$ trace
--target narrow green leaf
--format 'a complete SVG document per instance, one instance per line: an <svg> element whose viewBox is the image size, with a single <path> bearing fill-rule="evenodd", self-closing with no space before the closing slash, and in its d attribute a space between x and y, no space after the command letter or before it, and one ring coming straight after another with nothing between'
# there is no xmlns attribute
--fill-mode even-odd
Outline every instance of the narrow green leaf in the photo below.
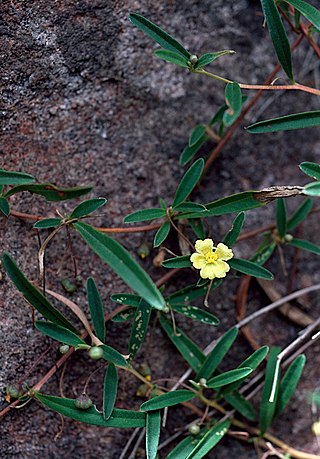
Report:
<svg viewBox="0 0 320 459"><path fill-rule="evenodd" d="M165 260L162 262L162 266L168 268L183 268L192 267L192 264L190 260L190 255L186 255L184 256L180 256L172 258Z"/></svg>
<svg viewBox="0 0 320 459"><path fill-rule="evenodd" d="M279 388L277 401L275 411L275 417L282 413L289 402L295 391L299 381L302 374L303 369L305 365L306 359L305 355L300 355L295 358L288 368L285 374L280 383Z"/></svg>
<svg viewBox="0 0 320 459"><path fill-rule="evenodd" d="M145 402L140 406L140 410L145 411L149 411L158 410L167 407L176 405L190 400L196 396L194 392L187 390L177 390L170 392L154 397L149 400Z"/></svg>
<svg viewBox="0 0 320 459"><path fill-rule="evenodd" d="M204 436L198 443L195 447L193 451L185 459L202 459L214 448L227 432L230 425L230 420L226 420L218 423L204 435Z"/></svg>
<svg viewBox="0 0 320 459"><path fill-rule="evenodd" d="M302 129L310 127L315 127L320 125L320 111L311 111L309 112L304 112L287 115L271 119L258 122L251 125L246 128L249 133L256 134L266 133L271 132L291 130Z"/></svg>
<svg viewBox="0 0 320 459"><path fill-rule="evenodd" d="M302 162L299 166L300 169L307 175L315 179L316 180L320 181L320 164L309 162Z"/></svg>
<svg viewBox="0 0 320 459"><path fill-rule="evenodd" d="M183 57L189 59L190 53L176 40L166 32L162 29L141 15L136 13L131 13L129 16L130 21L137 27L159 44L163 48L170 51L177 53Z"/></svg>
<svg viewBox="0 0 320 459"><path fill-rule="evenodd" d="M151 220L159 218L166 216L166 210L162 208L151 208L147 209L139 210L128 215L124 218L124 222L127 223L132 223L144 221Z"/></svg>
<svg viewBox="0 0 320 459"><path fill-rule="evenodd" d="M196 154L204 144L209 138L206 134L204 136L199 139L197 143L196 143L192 146L187 145L182 152L179 159L179 162L181 166L185 166Z"/></svg>
<svg viewBox="0 0 320 459"><path fill-rule="evenodd" d="M192 131L189 138L189 146L191 147L198 143L200 139L201 140L202 139L206 132L206 126L202 124L196 126L195 127Z"/></svg>
<svg viewBox="0 0 320 459"><path fill-rule="evenodd" d="M70 188L61 188L49 183L45 183L43 184L27 184L19 185L15 186L8 191L5 195L5 197L9 197L15 194L20 192L27 191L33 194L37 194L42 196L48 201L62 201L76 198L85 194L91 191L93 187L91 186L86 186Z"/></svg>
<svg viewBox="0 0 320 459"><path fill-rule="evenodd" d="M10 278L16 287L22 294L27 301L47 319L52 322L68 329L74 332L78 332L69 321L55 308L51 304L47 299L25 276L8 253L4 253L2 259L3 265Z"/></svg>
<svg viewBox="0 0 320 459"><path fill-rule="evenodd" d="M123 355L113 348L107 345L101 345L102 351L103 349L103 354L102 358L107 361L119 366L125 367L127 366L127 362Z"/></svg>
<svg viewBox="0 0 320 459"><path fill-rule="evenodd" d="M76 219L84 217L90 214L99 208L103 206L104 206L107 201L107 199L103 198L99 197L101 198L96 198L88 200L85 201L79 204L72 212L69 217L72 219Z"/></svg>
<svg viewBox="0 0 320 459"><path fill-rule="evenodd" d="M281 349L277 347L271 347L270 353L266 369L266 373L264 385L261 398L260 411L260 426L261 434L264 434L268 428L271 424L274 417L276 406L277 397L279 384L279 376L277 379L277 386L275 394L274 401L269 401L273 385L275 374L276 367L277 363L277 357Z"/></svg>
<svg viewBox="0 0 320 459"><path fill-rule="evenodd" d="M254 371L250 368L238 368L223 373L216 376L210 379L207 383L208 388L215 389L220 388L237 381L242 380Z"/></svg>
<svg viewBox="0 0 320 459"><path fill-rule="evenodd" d="M106 421L111 417L113 412L116 400L117 395L118 381L117 369L113 363L109 363L105 376L104 382L103 403L103 417Z"/></svg>
<svg viewBox="0 0 320 459"><path fill-rule="evenodd" d="M308 3L302 0L284 0L286 1L302 14L305 18L319 30L320 30L320 11Z"/></svg>
<svg viewBox="0 0 320 459"><path fill-rule="evenodd" d="M10 206L8 200L2 197L0 197L0 212L2 212L7 218L10 214Z"/></svg>
<svg viewBox="0 0 320 459"><path fill-rule="evenodd" d="M32 175L24 173L0 169L0 185L17 185L22 184L31 183L35 181L35 179Z"/></svg>
<svg viewBox="0 0 320 459"><path fill-rule="evenodd" d="M245 216L244 212L242 212L237 215L238 216L234 219L232 227L229 231L224 238L222 242L229 247L232 247L237 240L239 236L243 226L245 218Z"/></svg>
<svg viewBox="0 0 320 459"><path fill-rule="evenodd" d="M171 226L169 221L165 221L162 225L158 230L154 238L154 246L155 248L160 246L166 239L170 231Z"/></svg>
<svg viewBox="0 0 320 459"><path fill-rule="evenodd" d="M124 311L120 312L113 317L112 320L114 322L124 322L133 319L135 315L136 309L137 308L131 307L130 307Z"/></svg>
<svg viewBox="0 0 320 459"><path fill-rule="evenodd" d="M106 331L103 306L101 298L95 282L93 278L89 278L86 285L88 297L88 301L91 318L96 336L103 342L105 342Z"/></svg>
<svg viewBox="0 0 320 459"><path fill-rule="evenodd" d="M257 368L265 358L269 351L269 347L267 346L263 346L255 351L240 364L238 368L251 368L253 372ZM236 382L229 385L223 388L222 392L223 396L227 393L234 391L241 385L241 380L240 382Z"/></svg>
<svg viewBox="0 0 320 459"><path fill-rule="evenodd" d="M207 209L206 208L204 205L188 201L182 203L174 208L175 211L182 212L203 212Z"/></svg>
<svg viewBox="0 0 320 459"><path fill-rule="evenodd" d="M161 310L165 309L165 302L160 292L150 278L137 262L133 260L127 251L117 242L105 234L101 233L90 226L82 222L76 222L74 226L94 252L116 272L124 281L153 307Z"/></svg>
<svg viewBox="0 0 320 459"><path fill-rule="evenodd" d="M279 61L283 69L292 82L294 82L294 79L292 67L292 59L289 41L279 13L276 4L274 0L261 0L262 7L263 11L275 50Z"/></svg>
<svg viewBox="0 0 320 459"><path fill-rule="evenodd" d="M160 436L161 426L161 415L160 411L150 411L152 412L147 412L146 417L146 447L147 459L156 459L158 448Z"/></svg>
<svg viewBox="0 0 320 459"><path fill-rule="evenodd" d="M199 285L197 284L191 285L183 289L177 291L171 295L166 298L168 303L173 304L186 303L195 299L203 297L207 292L208 288L208 284L207 280L200 279L207 283ZM211 291L215 290L222 283L223 279L215 279L212 284L210 290Z"/></svg>
<svg viewBox="0 0 320 459"><path fill-rule="evenodd" d="M320 255L320 246L317 246L317 245L305 240L294 238L290 241L290 245L292 245L295 247L308 251L317 255Z"/></svg>
<svg viewBox="0 0 320 459"><path fill-rule="evenodd" d="M241 112L242 104L242 100L241 89L238 83L235 82L226 84L225 94L225 98L226 104L228 108L224 113L223 118L223 122L225 126L230 126L239 116Z"/></svg>
<svg viewBox="0 0 320 459"><path fill-rule="evenodd" d="M51 322L39 321L35 321L35 325L37 329L46 335L62 343L67 345L76 347L80 345L86 345L85 341L84 341L77 335L66 328Z"/></svg>
<svg viewBox="0 0 320 459"><path fill-rule="evenodd" d="M209 379L217 368L231 347L235 340L238 334L238 329L234 327L227 331L223 336L219 338L213 350L209 353L199 371L196 376L196 380L198 381L202 378Z"/></svg>
<svg viewBox="0 0 320 459"><path fill-rule="evenodd" d="M146 423L146 417L145 413L128 410L116 409L112 413L111 417L107 420L104 419L102 414L97 410L95 406L91 406L88 410L81 410L75 407L75 399L63 398L36 393L35 396L38 400L51 409L63 415L84 423L105 427L124 428L138 428L145 427Z"/></svg>
<svg viewBox="0 0 320 459"><path fill-rule="evenodd" d="M309 184L308 184L304 187L303 194L311 196L320 196L320 182L313 182Z"/></svg>
<svg viewBox="0 0 320 459"><path fill-rule="evenodd" d="M277 228L280 239L283 239L286 233L287 227L287 217L286 206L284 198L279 198L277 199L276 212L276 216Z"/></svg>
<svg viewBox="0 0 320 459"><path fill-rule="evenodd" d="M183 304L174 304L173 303L172 308L174 311L184 315L196 321L199 321L206 324L211 325L218 325L220 321L217 317L207 311L206 311L194 306Z"/></svg>
<svg viewBox="0 0 320 459"><path fill-rule="evenodd" d="M173 328L170 321L165 317L161 315L159 320L161 325L168 336L178 350L182 356L195 372L199 370L205 359L204 355L197 345L186 336L181 330L177 328L176 331Z"/></svg>
<svg viewBox="0 0 320 459"><path fill-rule="evenodd" d="M258 248L255 254L251 257L250 261L261 266L263 266L273 253L277 245L276 243L273 239L270 232L260 246Z"/></svg>
<svg viewBox="0 0 320 459"><path fill-rule="evenodd" d="M257 416L256 410L254 408L251 403L247 400L238 392L234 392L232 393L224 394L224 399L237 411L243 416L247 418L247 419L251 421L255 421Z"/></svg>
<svg viewBox="0 0 320 459"><path fill-rule="evenodd" d="M250 275L255 277L264 279L268 280L272 280L273 278L273 274L265 268L259 265L248 260L236 258L234 258L230 260L229 259L228 263L230 267L244 274Z"/></svg>
<svg viewBox="0 0 320 459"><path fill-rule="evenodd" d="M132 361L136 355L142 344L144 340L149 322L151 314L152 308L149 304L142 300L136 310L134 320L132 326L130 338L129 343L129 347L130 361Z"/></svg>
<svg viewBox="0 0 320 459"><path fill-rule="evenodd" d="M232 50L223 50L216 52L203 54L198 60L194 67L195 69L199 69L211 63L220 57L221 57L228 54L233 54L236 52Z"/></svg>
<svg viewBox="0 0 320 459"><path fill-rule="evenodd" d="M172 63L184 68L189 68L188 62L189 62L187 58L183 57L179 54L168 50L164 50L160 49L161 50L156 50L154 53L155 56L167 62Z"/></svg>
<svg viewBox="0 0 320 459"><path fill-rule="evenodd" d="M310 211L313 205L313 203L312 199L308 198L303 201L303 202L289 220L288 219L287 226L287 230L292 230L296 228L306 217Z"/></svg>
<svg viewBox="0 0 320 459"><path fill-rule="evenodd" d="M183 177L177 189L172 206L174 207L180 204L185 201L196 185L202 173L204 165L204 160L200 157L188 170Z"/></svg>
<svg viewBox="0 0 320 459"><path fill-rule="evenodd" d="M61 219L59 218L44 218L44 219L37 221L33 226L34 228L39 229L43 229L54 228L60 225L61 223Z"/></svg>
<svg viewBox="0 0 320 459"><path fill-rule="evenodd" d="M202 240L206 238L207 235L205 227L203 223L202 219L193 219L189 221L189 223L194 233L197 238Z"/></svg>
<svg viewBox="0 0 320 459"><path fill-rule="evenodd" d="M110 296L111 300L120 304L127 305L135 307L139 307L138 306L140 302L141 298L140 296L128 293L117 293L119 294L114 294Z"/></svg>
<svg viewBox="0 0 320 459"><path fill-rule="evenodd" d="M189 219L194 218L201 218L206 217L217 216L230 213L237 213L249 210L260 207L266 204L265 202L258 201L255 196L255 191L248 191L236 194L205 204L207 211L200 213L193 213L181 214L176 218L185 218Z"/></svg>
<svg viewBox="0 0 320 459"><path fill-rule="evenodd" d="M192 452L196 445L204 435L205 433L205 429L202 429L199 434L195 436L193 435L189 435L180 442L169 454L166 458L167 459L180 459L185 458Z"/></svg>

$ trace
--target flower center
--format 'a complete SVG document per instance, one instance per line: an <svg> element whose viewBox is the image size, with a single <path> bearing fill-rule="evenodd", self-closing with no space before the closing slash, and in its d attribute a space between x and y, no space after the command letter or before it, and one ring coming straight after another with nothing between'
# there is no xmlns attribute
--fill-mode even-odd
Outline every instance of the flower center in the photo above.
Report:
<svg viewBox="0 0 320 459"><path fill-rule="evenodd" d="M218 259L218 255L215 252L212 251L208 252L205 256L206 262L209 263L213 263Z"/></svg>

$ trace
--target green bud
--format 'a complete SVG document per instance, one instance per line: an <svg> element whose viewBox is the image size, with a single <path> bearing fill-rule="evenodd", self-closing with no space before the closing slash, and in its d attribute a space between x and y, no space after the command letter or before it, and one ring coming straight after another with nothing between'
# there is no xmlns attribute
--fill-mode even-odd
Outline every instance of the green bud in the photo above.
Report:
<svg viewBox="0 0 320 459"><path fill-rule="evenodd" d="M200 431L200 429L199 425L195 424L191 424L193 425L190 425L188 429L190 434L193 435L198 435Z"/></svg>
<svg viewBox="0 0 320 459"><path fill-rule="evenodd" d="M102 358L103 354L103 349L99 346L93 346L95 347L91 347L89 351L88 350L89 357L93 360L98 360Z"/></svg>
<svg viewBox="0 0 320 459"><path fill-rule="evenodd" d="M189 59L191 63L192 65L193 63L193 65L197 63L198 59L199 58L195 55L191 55Z"/></svg>
<svg viewBox="0 0 320 459"><path fill-rule="evenodd" d="M7 386L6 390L7 396L17 399L23 395L23 391L21 385L16 383L8 386Z"/></svg>
<svg viewBox="0 0 320 459"><path fill-rule="evenodd" d="M292 241L293 237L291 234L286 234L284 237L284 241L290 243Z"/></svg>
<svg viewBox="0 0 320 459"><path fill-rule="evenodd" d="M75 404L76 408L83 410L86 410L90 408L93 404L92 400L85 394L80 395L75 401Z"/></svg>
<svg viewBox="0 0 320 459"><path fill-rule="evenodd" d="M59 351L61 354L65 354L69 351L70 347L69 345L62 345L59 347Z"/></svg>

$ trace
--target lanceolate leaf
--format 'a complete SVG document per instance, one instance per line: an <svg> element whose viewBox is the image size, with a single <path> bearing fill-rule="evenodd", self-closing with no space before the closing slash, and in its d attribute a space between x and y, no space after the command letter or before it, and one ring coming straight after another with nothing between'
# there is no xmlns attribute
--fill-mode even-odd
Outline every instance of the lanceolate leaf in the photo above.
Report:
<svg viewBox="0 0 320 459"><path fill-rule="evenodd" d="M63 415L84 423L105 427L124 428L138 428L145 427L146 423L146 418L145 413L127 410L117 409L114 410L111 416L108 420L104 419L102 414L92 405L88 410L81 410L75 407L75 399L63 398L36 393L35 396L38 400L51 409Z"/></svg>
<svg viewBox="0 0 320 459"><path fill-rule="evenodd" d="M174 293L166 298L168 302L172 305L173 304L185 303L204 296L207 293L208 287L207 283L200 286L196 285L191 285ZM222 283L222 279L215 279L212 284L210 291L211 291L218 287Z"/></svg>
<svg viewBox="0 0 320 459"><path fill-rule="evenodd" d="M216 60L218 58L227 54L233 54L236 52L232 50L223 50L217 52L204 54L200 57L195 65L195 69L200 69Z"/></svg>
<svg viewBox="0 0 320 459"><path fill-rule="evenodd" d="M174 210L180 212L203 212L207 209L206 208L204 205L188 201L185 202L180 204L181 205L176 206Z"/></svg>
<svg viewBox="0 0 320 459"><path fill-rule="evenodd" d="M119 366L125 367L127 366L127 362L123 355L113 348L107 345L101 345L102 351L103 349L103 354L102 358L107 361Z"/></svg>
<svg viewBox="0 0 320 459"><path fill-rule="evenodd" d="M146 333L150 318L152 308L149 304L142 300L136 310L134 320L132 326L130 338L129 343L129 347L130 361L132 361L136 355L139 349L143 342Z"/></svg>
<svg viewBox="0 0 320 459"><path fill-rule="evenodd" d="M292 67L292 60L290 46L281 18L274 0L261 0L262 7L274 47L280 63L283 69L292 82L294 82L294 79Z"/></svg>
<svg viewBox="0 0 320 459"><path fill-rule="evenodd" d="M203 428L198 435L194 436L195 435L190 435L183 439L169 454L166 459L179 459L187 457L194 449L196 444L197 444L204 435L205 431Z"/></svg>
<svg viewBox="0 0 320 459"><path fill-rule="evenodd" d="M12 281L16 287L22 294L27 301L47 319L52 322L68 329L74 332L78 332L69 321L55 308L51 304L47 299L37 288L33 286L18 267L12 258L8 253L4 253L3 258L2 256L3 265Z"/></svg>
<svg viewBox="0 0 320 459"><path fill-rule="evenodd" d="M75 208L70 215L71 220L72 219L76 219L84 217L88 215L104 205L108 201L104 198L99 197L101 198L96 198L84 201Z"/></svg>
<svg viewBox="0 0 320 459"><path fill-rule="evenodd" d="M162 29L141 15L136 13L131 13L129 16L130 21L137 27L159 44L163 48L170 51L177 53L183 57L189 59L190 54L181 44Z"/></svg>
<svg viewBox="0 0 320 459"><path fill-rule="evenodd" d="M284 198L278 198L277 200L276 215L277 226L278 232L280 239L283 239L286 233L287 225L287 220L286 207Z"/></svg>
<svg viewBox="0 0 320 459"><path fill-rule="evenodd" d="M224 399L237 411L243 416L252 421L254 421L255 420L257 415L256 411L250 402L243 397L240 393L235 391L236 392L225 394L223 395Z"/></svg>
<svg viewBox="0 0 320 459"><path fill-rule="evenodd" d="M237 119L240 114L242 105L242 99L241 90L239 84L235 82L226 84L225 94L225 98L228 109L224 113L223 118L223 122L225 126L229 126Z"/></svg>
<svg viewBox="0 0 320 459"><path fill-rule="evenodd" d="M258 122L251 125L246 128L249 133L257 134L264 133L290 130L301 129L311 127L315 127L320 125L320 111L312 111L308 112L304 112L293 114L288 115Z"/></svg>
<svg viewBox="0 0 320 459"><path fill-rule="evenodd" d="M172 258L165 260L162 262L162 266L166 267L167 268L185 268L193 266L190 260L190 255L186 255L184 256L180 256Z"/></svg>
<svg viewBox="0 0 320 459"><path fill-rule="evenodd" d="M264 279L268 280L272 280L273 278L273 274L269 271L261 266L248 260L234 258L230 260L229 259L228 263L232 268L244 274L250 275L255 277Z"/></svg>
<svg viewBox="0 0 320 459"><path fill-rule="evenodd" d="M159 247L166 239L170 231L171 226L169 221L165 221L162 225L158 230L154 238L154 247Z"/></svg>
<svg viewBox="0 0 320 459"><path fill-rule="evenodd" d="M160 411L150 411L152 412L147 412L146 417L146 445L147 459L156 459L159 441L160 436L161 424L161 415Z"/></svg>
<svg viewBox="0 0 320 459"><path fill-rule="evenodd" d="M205 457L217 444L223 437L227 432L230 425L230 420L226 420L218 423L204 435L204 436L197 444L194 449L185 459L201 459Z"/></svg>
<svg viewBox="0 0 320 459"><path fill-rule="evenodd" d="M100 295L95 282L93 278L89 278L87 281L87 287L88 301L90 312L91 318L95 332L96 336L103 342L105 341L106 330L105 325L104 312Z"/></svg>
<svg viewBox="0 0 320 459"><path fill-rule="evenodd" d="M180 165L183 166L187 164L195 155L200 149L203 145L208 139L208 136L205 134L192 146L187 145L184 149L180 156L179 161Z"/></svg>
<svg viewBox="0 0 320 459"><path fill-rule="evenodd" d="M56 340L61 342L61 343L76 347L80 345L86 345L85 341L84 341L77 335L66 328L51 322L39 321L35 321L35 325L37 329L46 335Z"/></svg>
<svg viewBox="0 0 320 459"><path fill-rule="evenodd" d="M312 199L308 198L303 201L303 202L296 211L290 219L288 220L287 225L287 230L292 230L296 228L306 217L310 211L313 205L313 203Z"/></svg>
<svg viewBox="0 0 320 459"><path fill-rule="evenodd" d="M117 370L114 364L111 362L108 366L105 376L104 382L103 403L103 416L106 421L112 416L117 395L118 379Z"/></svg>
<svg viewBox="0 0 320 459"><path fill-rule="evenodd" d="M260 411L260 426L261 434L265 433L268 428L271 424L275 413L279 381L279 376L277 379L277 386L275 394L274 401L270 401L270 398L273 386L277 361L277 357L281 349L277 347L272 347L270 353L268 363L267 363L265 380L261 398Z"/></svg>
<svg viewBox="0 0 320 459"><path fill-rule="evenodd" d="M189 223L194 233L198 239L205 239L206 237L206 230L204 225L202 219L193 219L189 221Z"/></svg>
<svg viewBox="0 0 320 459"><path fill-rule="evenodd" d="M320 182L314 182L307 184L304 188L303 192L305 195L314 196L320 196Z"/></svg>
<svg viewBox="0 0 320 459"><path fill-rule="evenodd" d="M137 262L134 261L126 250L117 242L105 234L101 233L90 226L82 222L76 222L74 226L95 253L115 271L124 281L153 307L161 310L165 309L165 302L160 292L156 287L150 278Z"/></svg>
<svg viewBox="0 0 320 459"><path fill-rule="evenodd" d="M161 50L156 50L154 53L155 56L167 62L172 63L184 68L189 68L188 63L188 59L175 52L169 51L170 50L165 50L159 49Z"/></svg>
<svg viewBox="0 0 320 459"><path fill-rule="evenodd" d="M189 146L191 147L193 146L205 135L206 131L206 126L201 124L202 125L197 125L192 131L189 138Z"/></svg>
<svg viewBox="0 0 320 459"><path fill-rule="evenodd" d="M253 369L246 367L242 368L239 368L228 371L214 377L210 379L207 383L208 388L210 388L215 389L220 388L237 381L242 380L252 373Z"/></svg>
<svg viewBox="0 0 320 459"><path fill-rule="evenodd" d="M198 382L200 378L204 378L208 380L210 378L229 350L234 342L238 334L238 330L236 328L232 328L225 333L217 342L213 349L206 358L202 366L195 377Z"/></svg>
<svg viewBox="0 0 320 459"><path fill-rule="evenodd" d="M251 257L250 261L261 266L263 266L273 253L277 245L275 241L272 239L271 234L269 234L262 243L257 250L255 254Z"/></svg>
<svg viewBox="0 0 320 459"><path fill-rule="evenodd" d="M319 30L320 30L320 11L308 3L302 0L283 0L286 1L302 14L305 17Z"/></svg>
<svg viewBox="0 0 320 459"><path fill-rule="evenodd" d="M140 296L132 294L126 293L121 293L117 294L114 294L110 296L111 300L116 302L120 304L127 305L131 306L136 307L139 305L141 298Z"/></svg>
<svg viewBox="0 0 320 459"><path fill-rule="evenodd" d="M35 178L31 175L24 173L0 169L0 185L17 185L22 184L31 183L35 181Z"/></svg>
<svg viewBox="0 0 320 459"><path fill-rule="evenodd" d="M207 311L206 311L194 306L183 304L174 304L173 303L172 308L174 311L184 315L196 321L198 321L211 325L218 325L220 321L217 317Z"/></svg>
<svg viewBox="0 0 320 459"><path fill-rule="evenodd" d="M186 200L186 199L192 191L200 178L203 170L204 164L204 160L200 157L188 170L183 177L177 189L172 206L174 207L177 206Z"/></svg>
<svg viewBox="0 0 320 459"><path fill-rule="evenodd" d="M300 164L299 167L305 174L315 179L316 180L320 181L320 164L309 162L304 162Z"/></svg>
<svg viewBox="0 0 320 459"><path fill-rule="evenodd" d="M36 222L33 226L34 228L39 229L55 228L61 224L61 219L59 218L46 218Z"/></svg>
<svg viewBox="0 0 320 459"><path fill-rule="evenodd" d="M133 319L135 315L136 309L137 308L131 307L130 307L124 311L120 312L114 316L113 315L112 321L115 322L124 322Z"/></svg>
<svg viewBox="0 0 320 459"><path fill-rule="evenodd" d="M177 391L168 392L164 394L154 397L149 400L145 402L140 406L140 410L145 411L150 411L157 410L174 405L185 402L190 400L196 396L194 392L187 390L175 390Z"/></svg>
<svg viewBox="0 0 320 459"><path fill-rule="evenodd" d="M15 186L8 191L5 195L5 197L9 197L15 194L20 192L27 191L33 194L37 194L43 196L48 201L60 201L77 198L78 197L88 193L92 190L92 186L86 186L70 188L61 188L49 183L45 183L43 184L29 184L19 185Z"/></svg>
<svg viewBox="0 0 320 459"><path fill-rule="evenodd" d="M2 197L0 197L0 212L1 212L7 217L9 216L10 212L10 206L8 200Z"/></svg>
<svg viewBox="0 0 320 459"><path fill-rule="evenodd" d="M151 220L163 217L166 215L166 210L162 208L151 208L147 209L139 210L128 215L124 218L124 222L127 223L132 223L144 221Z"/></svg>
<svg viewBox="0 0 320 459"><path fill-rule="evenodd" d="M281 414L289 402L292 396L295 391L301 376L306 360L305 355L299 355L290 365L280 383L277 401L275 413L275 417Z"/></svg>
<svg viewBox="0 0 320 459"><path fill-rule="evenodd" d="M317 255L320 255L320 246L317 246L317 245L305 240L294 238L290 241L290 245L292 245L295 247L311 252Z"/></svg>
<svg viewBox="0 0 320 459"><path fill-rule="evenodd" d="M168 319L161 315L159 320L161 325L168 336L178 350L182 356L195 372L199 370L205 359L204 355L197 345L193 342L179 329L174 330L171 324Z"/></svg>
<svg viewBox="0 0 320 459"><path fill-rule="evenodd" d="M236 241L239 236L244 223L245 217L245 216L244 212L239 213L235 219L234 219L232 228L230 230L226 235L223 240L223 243L229 247L232 247Z"/></svg>

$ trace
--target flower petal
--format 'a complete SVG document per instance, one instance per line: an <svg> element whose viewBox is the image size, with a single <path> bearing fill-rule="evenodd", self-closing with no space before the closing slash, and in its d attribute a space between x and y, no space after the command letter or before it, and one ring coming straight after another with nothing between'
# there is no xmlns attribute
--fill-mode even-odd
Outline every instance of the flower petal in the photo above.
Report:
<svg viewBox="0 0 320 459"><path fill-rule="evenodd" d="M208 264L207 264L201 269L200 274L201 278L206 279L213 279L216 277L215 273L214 264L212 263Z"/></svg>
<svg viewBox="0 0 320 459"><path fill-rule="evenodd" d="M197 240L195 244L195 248L197 252L203 255L213 250L213 240L208 238L204 240Z"/></svg>
<svg viewBox="0 0 320 459"><path fill-rule="evenodd" d="M203 254L195 253L191 255L190 260L192 263L194 268L199 269L200 269L204 268L206 264L206 260Z"/></svg>
<svg viewBox="0 0 320 459"><path fill-rule="evenodd" d="M226 260L230 260L234 255L232 250L228 248L225 244L221 243L219 243L215 252L218 257L218 259L228 261Z"/></svg>
<svg viewBox="0 0 320 459"><path fill-rule="evenodd" d="M212 265L212 269L216 278L221 278L225 277L227 272L230 270L230 266L225 262L221 260L217 260L216 262L211 264Z"/></svg>

